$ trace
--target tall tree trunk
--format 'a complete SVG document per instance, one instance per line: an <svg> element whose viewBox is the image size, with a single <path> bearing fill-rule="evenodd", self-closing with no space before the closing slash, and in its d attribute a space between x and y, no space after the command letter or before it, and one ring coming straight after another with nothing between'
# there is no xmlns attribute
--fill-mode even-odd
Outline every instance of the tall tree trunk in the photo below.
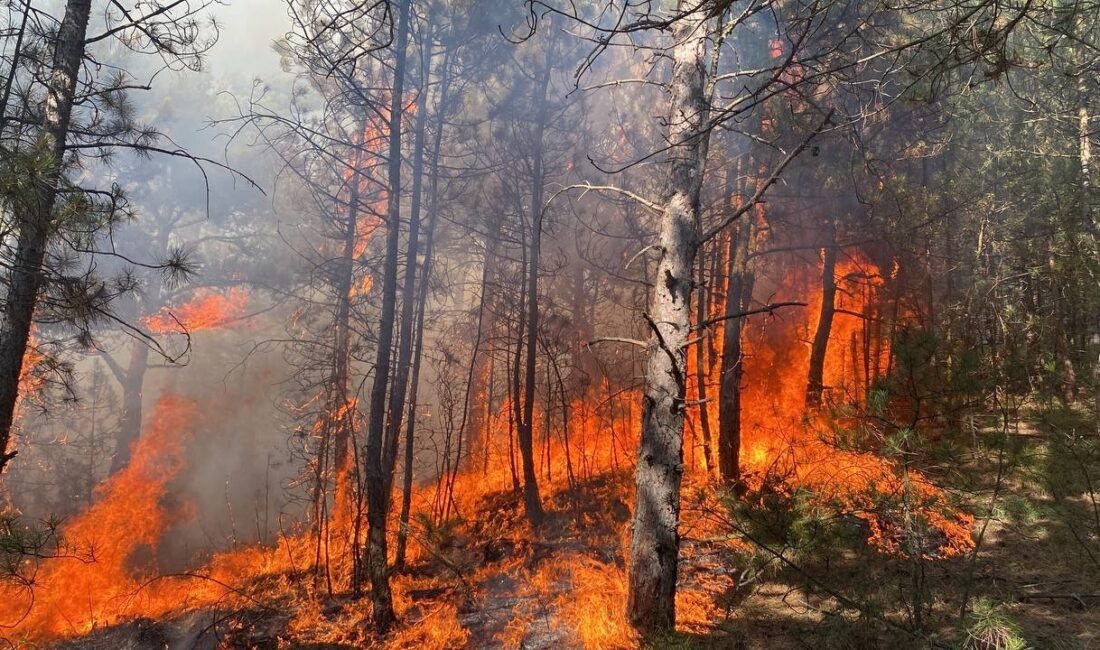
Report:
<svg viewBox="0 0 1100 650"><path fill-rule="evenodd" d="M26 0L23 6L21 19L14 46L11 55L11 61L0 99L0 138L7 124L7 109L15 79L18 75L27 23L31 12L30 0Z"/></svg>
<svg viewBox="0 0 1100 650"><path fill-rule="evenodd" d="M647 357L642 413L642 428L636 468L636 495L629 571L628 618L635 627L644 632L668 631L674 627L679 538L680 488L684 469L682 447L685 409L685 354L691 327L690 304L695 256L698 245L697 216L700 200L700 192L709 141L705 87L706 70L707 16L695 3L680 0L677 10L685 14L674 23L673 34L671 100L667 130L669 142L675 145L670 163L670 185L659 228L657 275L651 292L647 317L652 331Z"/></svg>
<svg viewBox="0 0 1100 650"><path fill-rule="evenodd" d="M740 476L741 412L741 383L743 375L743 349L742 344L744 317L726 319L723 337L719 407L718 462L720 478L729 485L737 486ZM754 279L749 263L749 256L752 251L752 241L756 228L751 219L745 218L731 234L728 249L729 278L727 284L727 314L740 313L748 307L752 294Z"/></svg>
<svg viewBox="0 0 1100 650"><path fill-rule="evenodd" d="M513 483L513 490L518 494L522 486L520 482L515 460L515 440L518 434L518 429L523 426L523 389L521 381L521 374L525 336L527 321L527 310L528 291L520 291L515 334L515 349L511 369L509 392L511 401L509 432L509 458ZM527 274L528 255L529 247L524 241L521 250L520 278L526 278Z"/></svg>
<svg viewBox="0 0 1100 650"><path fill-rule="evenodd" d="M426 231L425 256L417 292L409 402L405 441L403 469L402 500L395 556L395 570L402 570L404 566L413 486L415 429L424 323L433 251L434 233L437 223L438 212L436 200L438 165L444 114L445 88L437 109L439 118L432 149L429 170L429 191L428 204L429 218ZM419 98L414 150L417 156L414 169L413 194L419 195L424 133L426 128L428 83L431 75L431 64L433 37L429 30L424 47L423 80ZM432 25L431 14L426 23ZM418 205L412 209L414 213L418 212ZM449 65L446 58L442 65Z"/></svg>
<svg viewBox="0 0 1100 650"><path fill-rule="evenodd" d="M385 435L387 386L390 378L396 307L400 229L401 162L401 127L404 98L404 83L411 0L395 0L397 21L393 54L394 75L389 118L387 222L387 235L383 277L382 302L375 367L375 374L370 395L370 407L365 454L368 538L366 563L370 578L373 621L378 631L385 633L395 620L387 561L386 521L390 503L389 489L393 467Z"/></svg>
<svg viewBox="0 0 1100 650"><path fill-rule="evenodd" d="M1089 85L1091 76L1086 70L1080 68L1077 73L1078 139L1078 151L1081 192L1081 211L1082 227L1093 234L1094 246L1100 244L1100 232L1094 219L1092 207L1092 181L1091 116L1089 111L1090 91ZM1097 430L1100 430L1100 358L1098 358L1092 369L1094 412ZM1086 29L1087 17L1079 16L1077 20L1078 30Z"/></svg>
<svg viewBox="0 0 1100 650"><path fill-rule="evenodd" d="M84 50L91 0L68 0L63 18L56 36L52 68L48 82L41 136L44 145L51 155L50 167L28 201L14 207L14 215L18 234L0 333L0 473L15 454L10 448L11 435L19 392L19 382L38 297L43 281L43 263L54 224L53 213L61 177L74 97Z"/></svg>
<svg viewBox="0 0 1100 650"><path fill-rule="evenodd" d="M347 408L350 396L351 305L353 298L355 256L359 235L359 213L361 205L361 170L363 151L367 144L364 140L356 149L350 182L348 207L343 236L339 273L336 279L336 293L337 301L334 324L334 344L332 373L330 379L330 398L324 416L329 419L326 435L330 437L333 448L333 466L337 483L337 493L341 492L340 482L347 480L351 464L351 414ZM365 139L367 125L365 119L358 137Z"/></svg>
<svg viewBox="0 0 1100 650"><path fill-rule="evenodd" d="M806 406L811 409L820 408L823 400L824 385L823 380L824 365L835 311L835 300L837 288L835 274L837 253L835 220L830 219L826 226L826 245L823 250L823 264L821 280L822 299L818 322L811 350L806 397Z"/></svg>
<svg viewBox="0 0 1100 650"><path fill-rule="evenodd" d="M409 229L405 260L405 272L401 296L401 306L399 338L394 378L391 385L388 410L386 461L391 472L387 475L386 494L390 495L408 388L414 341L416 337L414 322L416 299L416 284L420 231L421 194L423 177L424 143L427 119L426 98L426 83L418 98L417 115L414 130L411 194L409 216ZM430 61L432 45L430 27L424 47L426 60Z"/></svg>
<svg viewBox="0 0 1100 650"><path fill-rule="evenodd" d="M695 347L695 357L697 393L699 404L699 420L702 437L701 446L705 470L709 476L712 471L712 436L710 420L707 383L709 372L709 359L706 353L706 337L698 336ZM696 322L701 323L706 320L708 313L706 300L700 294L697 298L696 313ZM706 272L705 255L699 255L698 266L698 283L701 288L706 282ZM715 287L711 286L708 293L713 294ZM711 278L712 283L716 280Z"/></svg>
<svg viewBox="0 0 1100 650"><path fill-rule="evenodd" d="M537 114L535 124L533 161L532 168L532 191L530 209L531 235L528 257L526 285L527 299L526 349L523 410L517 433L523 471L525 512L531 527L538 528L541 524L543 514L537 481L534 458L533 441L534 426L533 417L535 396L537 339L539 328L539 308L538 285L543 213L543 187L544 181L543 142L547 116L545 106L551 71L551 54L549 45L545 54L545 63L540 77L538 94L536 98Z"/></svg>
<svg viewBox="0 0 1100 650"><path fill-rule="evenodd" d="M463 402L463 411L460 425L462 434L466 438L468 455L481 452L486 463L488 462L489 448L487 437L487 431L491 410L492 396L488 394L489 384L491 380L492 354L483 354L483 344L492 327L487 321L489 287L495 258L490 243L486 242L480 282L476 330L474 343L472 347Z"/></svg>
<svg viewBox="0 0 1100 650"><path fill-rule="evenodd" d="M499 258L494 252L493 238L500 235L500 212L494 211L487 216L490 220L488 224L479 286L476 328L463 400L462 433L466 440L467 457L480 453L483 464L487 469L490 449L488 437L488 428L491 420L493 397L491 390L493 359L493 350L484 348L484 344L496 327L495 312L490 305L490 289L496 278Z"/></svg>

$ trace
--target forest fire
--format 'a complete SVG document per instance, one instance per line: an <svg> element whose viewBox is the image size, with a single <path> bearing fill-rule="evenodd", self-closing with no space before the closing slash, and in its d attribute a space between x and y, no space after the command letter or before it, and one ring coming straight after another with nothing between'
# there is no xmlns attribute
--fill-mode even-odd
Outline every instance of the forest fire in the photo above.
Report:
<svg viewBox="0 0 1100 650"><path fill-rule="evenodd" d="M165 500L169 495L168 482L182 470L190 429L198 416L197 406L177 397L161 397L143 437L138 443L129 466L102 486L95 505L65 525L62 540L51 552L57 557L29 561L20 570L26 584L4 589L2 620L19 638L34 642L75 635L137 615L158 615L178 607L186 593L166 593L154 583L146 584L155 574L155 551L163 533L173 520L184 515L184 507L166 508Z"/></svg>
<svg viewBox="0 0 1100 650"><path fill-rule="evenodd" d="M882 330L881 315L886 307L883 275L876 265L855 252L836 265L837 300L823 370L827 409L806 409L805 386L811 363L810 343L821 310L822 294L809 279L820 277L820 268L789 273L776 299L799 298L807 302L804 309L751 326L747 337L742 440L746 464L746 483L756 491L777 480L788 490L807 489L824 502L832 502L869 523L871 543L886 553L916 552L946 558L973 549L972 517L948 505L945 495L916 470L903 467L898 456L892 459L879 454L890 445L886 437L893 432L868 429L855 415L868 409L886 409L886 404L869 405L867 401L878 399L876 382L888 375L892 358L888 334ZM914 542L915 547L906 547L896 520L904 509L934 532L935 542ZM782 295L800 287L804 293L793 296Z"/></svg>
<svg viewBox="0 0 1100 650"><path fill-rule="evenodd" d="M295 570L295 562L315 562L345 576L347 548L358 545L350 478L339 481L323 543L307 532L282 538L270 548L252 547L217 554L206 568L195 568L188 577L157 575L157 546L170 525L190 516L186 503L171 497L170 481L185 470L185 451L200 420L198 405L168 394L159 400L127 468L103 485L92 508L64 525L56 556L29 563L25 585L7 591L4 619L16 638L37 641L68 637L122 621L226 603L245 591L259 577ZM812 288L821 268L787 271L779 298L806 301L806 307L752 318L746 335L743 475L751 497L762 490L807 490L823 504L831 504L867 522L870 542L884 552L904 555L910 548L891 511L882 509L882 496L902 498L941 535L935 546L920 551L928 556L947 557L972 548L968 517L947 508L941 494L914 471L903 473L896 463L872 453L842 450L825 438L834 422L826 413L804 410L805 382L810 354L807 344L821 301ZM636 391L619 389L606 382L557 412L535 409L535 430L539 432L538 474L547 494L564 495L563 512L585 527L601 520L570 497L602 477L625 475L633 465L639 402ZM472 515L495 494L517 491L522 483L512 403L505 398L465 448L443 454L454 463L436 468L437 479L413 490L411 511L441 522ZM839 318L832 329L824 376L833 407L866 408L864 394L889 363L889 346L876 338L872 316L883 282L873 263L855 255L837 266ZM556 602L564 619L586 648L621 648L635 636L618 614L627 592L620 568L579 555L536 565L528 577L532 596ZM178 319L191 327L217 327L243 308L247 295L205 297L178 310ZM448 647L465 634L451 615L450 632L438 632L439 622L403 633L393 647L411 639L428 647ZM500 638L507 645L523 637L537 614L517 612ZM689 464L691 482L704 487L714 481L703 462ZM628 483L615 480L608 498L630 508ZM294 624L308 630L322 619L305 609ZM329 420L343 421L358 408L354 401L341 405ZM419 543L410 550L409 562L432 560ZM869 361L859 356L867 348L876 351ZM689 591L682 596L689 601L700 596ZM842 345L869 337L867 344ZM709 615L704 607L695 620Z"/></svg>
<svg viewBox="0 0 1100 650"><path fill-rule="evenodd" d="M143 319L143 324L150 332L158 334L199 331L224 327L243 316L249 300L249 291L241 288L233 288L224 294L211 291L200 291L189 301L177 307L166 307L154 314Z"/></svg>
<svg viewBox="0 0 1100 650"><path fill-rule="evenodd" d="M1100 36L1091 7L1062 3L642 2L638 3L243 0L231 3L65 0L0 12L4 82L0 111L0 641L26 648L288 648L607 650L677 647L959 648L1092 647L1100 624L1100 303L1094 147Z"/></svg>

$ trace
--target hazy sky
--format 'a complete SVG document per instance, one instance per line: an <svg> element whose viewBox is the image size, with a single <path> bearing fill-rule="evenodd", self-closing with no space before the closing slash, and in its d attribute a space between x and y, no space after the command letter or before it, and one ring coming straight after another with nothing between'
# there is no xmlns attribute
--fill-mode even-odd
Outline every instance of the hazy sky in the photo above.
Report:
<svg viewBox="0 0 1100 650"><path fill-rule="evenodd" d="M286 7L282 0L228 0L228 4L214 8L215 15L222 27L221 38L209 58L209 72L216 75L249 79L255 77L268 78L279 73L279 58L273 51L271 45L274 40L283 36L287 31L289 24Z"/></svg>

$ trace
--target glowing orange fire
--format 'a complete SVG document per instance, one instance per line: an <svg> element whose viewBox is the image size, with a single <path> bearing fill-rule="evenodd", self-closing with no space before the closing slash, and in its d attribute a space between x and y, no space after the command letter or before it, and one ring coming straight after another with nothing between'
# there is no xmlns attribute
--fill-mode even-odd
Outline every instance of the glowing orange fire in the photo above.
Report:
<svg viewBox="0 0 1100 650"><path fill-rule="evenodd" d="M141 576L152 577L152 568L132 565L139 550L155 550L161 536L176 514L167 510L161 502L167 494L167 484L183 467L183 455L190 426L198 415L195 405L175 397L164 397L157 403L150 426L135 445L131 464L103 486L95 504L64 527L64 542L58 550L60 555L35 568L31 559L23 569L33 576L33 582L24 588L5 587L0 617L4 624L15 626L15 637L35 641L87 632L92 628L113 622L136 607L145 612L169 611L180 604L177 599L159 600L153 591L143 590Z"/></svg>
<svg viewBox="0 0 1100 650"><path fill-rule="evenodd" d="M17 405L17 409L29 399L33 399L38 395L45 385L45 378L37 372L39 364L45 359L45 355L39 348L33 327L25 350L19 377L19 401Z"/></svg>
<svg viewBox="0 0 1100 650"><path fill-rule="evenodd" d="M875 508L882 494L901 499L943 537L936 549L917 550L939 558L971 549L970 518L947 507L944 495L922 475L874 453L841 449L830 441L829 407L863 409L876 379L886 374L891 354L886 336L872 327L886 282L879 268L859 251L847 251L836 267L837 307L824 369L826 409L808 414L804 405L810 350L820 305L820 262L787 268L770 292L774 301L802 301L808 306L748 318L744 332L745 366L742 406L742 467L749 489L803 490L866 523L869 541L884 553L905 554L912 550L895 520ZM23 587L4 587L0 618L14 640L39 643L141 616L152 618L240 598L241 588L263 575L277 575L285 588L288 576L318 563L331 563L337 589L347 588L348 548L358 533L352 480L337 480L323 546L311 534L287 534L272 547L249 547L215 555L198 577L159 577L153 559L160 539L187 509L168 506L169 483L183 469L186 444L200 421L196 405L169 395L158 403L126 469L106 482L91 508L65 526L61 557L27 563L23 570L34 578ZM641 417L637 388L624 389L603 378L561 406L535 407L536 467L544 498L555 495L569 499L575 486L612 476L607 502L630 507L629 472L633 466ZM525 576L530 602L552 603L579 642L590 648L627 647L635 640L622 616L626 589L622 567L571 552L528 567L520 560L493 569ZM512 403L499 399L490 404L478 440L466 440L457 468L442 465L440 477L414 489L411 511L439 518L468 517L478 512L489 494L514 490L520 470ZM159 313L145 322L152 331L221 327L245 309L248 293L231 291L228 295L204 294L175 310ZM443 604L432 622L415 622L391 639L391 647L457 647L468 640L453 604ZM714 485L698 453L699 408L708 408L712 422L717 422L716 399L690 409L687 430L688 484L714 494ZM716 617L705 594L689 591L680 594L682 626L701 626ZM292 631L315 630L326 623L318 600L300 601L290 627ZM539 614L520 608L499 639L506 644L521 638ZM401 612L415 606L404 593L412 578L395 577L396 603ZM602 516L572 504L578 527L590 525ZM717 394L719 363L711 363L704 373L712 395ZM359 407L351 400L329 416L334 420L353 417ZM409 546L411 562L431 552L416 544Z"/></svg>
<svg viewBox="0 0 1100 650"><path fill-rule="evenodd" d="M154 314L143 319L143 325L151 332L156 334L173 333L183 331L192 332L223 327L232 321L242 317L247 307L250 293L244 288L232 288L225 294L207 291L201 291L191 300L178 307L166 307Z"/></svg>

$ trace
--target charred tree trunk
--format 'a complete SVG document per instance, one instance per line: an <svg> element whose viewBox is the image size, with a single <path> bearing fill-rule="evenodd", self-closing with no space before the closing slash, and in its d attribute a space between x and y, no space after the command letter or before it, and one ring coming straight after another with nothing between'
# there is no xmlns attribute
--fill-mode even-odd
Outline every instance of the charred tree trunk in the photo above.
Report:
<svg viewBox="0 0 1100 650"><path fill-rule="evenodd" d="M361 199L360 178L364 143L356 149L351 177L347 215L344 225L343 244L336 283L337 304L335 309L333 364L330 382L330 398L324 416L328 418L336 482L347 480L351 457L351 414L348 408L350 397L349 393L351 334L351 305L353 297L354 273ZM359 136L366 132L365 122Z"/></svg>
<svg viewBox="0 0 1100 650"><path fill-rule="evenodd" d="M517 434L522 463L525 511L530 525L535 529L541 525L543 514L537 481L533 448L534 426L533 417L535 396L537 339L539 327L539 308L538 285L543 213L543 143L546 118L546 99L551 70L551 55L548 47L544 67L541 72L538 95L536 99L537 113L535 125L532 173L532 192L530 208L531 236L527 264L526 291L527 295L526 334L525 350L526 354L522 419L519 423Z"/></svg>
<svg viewBox="0 0 1100 650"><path fill-rule="evenodd" d="M699 402L699 418L702 437L701 444L704 466L708 476L712 471L712 436L708 403L708 388L707 384L709 365L709 359L706 353L706 337L698 336L695 347L695 357L697 393ZM707 317L707 302L701 295L697 297L696 316L696 323L703 323ZM698 266L698 283L701 288L706 282L706 271L705 256L700 255ZM713 294L713 286L709 292Z"/></svg>
<svg viewBox="0 0 1100 650"><path fill-rule="evenodd" d="M392 444L385 439L386 423L387 387L390 379L396 309L398 265L400 241L401 149L401 127L404 97L404 82L410 10L410 0L397 0L396 5L397 24L395 28L393 86L390 101L388 126L389 136L387 181L387 235L383 274L382 305L373 383L370 395L370 407L365 454L365 471L368 535L366 564L370 579L373 622L379 632L386 632L395 620L389 577L386 530L393 470Z"/></svg>
<svg viewBox="0 0 1100 650"><path fill-rule="evenodd" d="M479 453L484 454L484 460L488 463L488 450L487 429L492 399L486 395L490 379L492 354L483 354L483 343L491 327L487 323L487 306L489 286L492 275L493 255L490 244L486 242L480 282L475 340L472 347L465 392L462 428L467 441L468 454Z"/></svg>
<svg viewBox="0 0 1100 650"><path fill-rule="evenodd" d="M0 332L0 473L15 454L10 448L11 435L19 393L19 382L38 298L44 280L43 265L54 224L54 208L60 183L73 104L82 59L91 4L91 0L68 0L63 18L57 33L53 55L53 63L48 82L41 136L43 143L51 158L49 167L32 190L32 196L14 207L16 244Z"/></svg>
<svg viewBox="0 0 1100 650"><path fill-rule="evenodd" d="M498 258L493 249L492 235L499 234L500 214L494 212L489 215L490 221L485 247L479 286L477 320L474 344L472 350L464 400L463 427L468 455L480 454L484 467L488 465L490 447L488 433L493 397L489 392L492 375L493 357L492 350L484 347L485 342L496 327L495 312L490 305L490 289L497 275Z"/></svg>
<svg viewBox="0 0 1100 650"><path fill-rule="evenodd" d="M145 375L149 366L148 362L150 349L143 341L135 340L131 347L130 358L126 370L122 370L115 361L105 354L104 359L122 388L122 409L115 438L115 448L109 472L111 476L125 468L129 463L132 445L140 438L142 428L143 408L143 391Z"/></svg>
<svg viewBox="0 0 1100 650"><path fill-rule="evenodd" d="M515 335L515 348L512 363L510 381L511 419L509 429L509 457L514 491L518 494L522 487L519 474L523 469L517 470L515 459L515 442L518 435L518 429L523 426L523 390L521 380L521 371L527 319L527 303L528 295L526 291L520 292ZM520 278L526 278L527 274L528 254L529 249L527 243L522 241L521 252Z"/></svg>
<svg viewBox="0 0 1100 650"><path fill-rule="evenodd" d="M402 570L404 565L413 485L415 428L424 324L435 231L438 213L436 198L438 162L443 124L443 98L437 111L439 119L433 144L429 172L429 197L428 204L429 218L426 235L425 256L417 292L413 330L410 389L403 467L402 502L395 555L395 570ZM427 107L428 81L430 77L433 37L429 31L424 48L424 75L419 97L414 149L416 157L414 167L412 219L416 220L420 205L416 198L420 194L423 159L423 150L427 118ZM431 25L431 15L426 22Z"/></svg>
<svg viewBox="0 0 1100 650"><path fill-rule="evenodd" d="M642 413L642 429L636 469L636 496L629 571L628 618L642 632L664 632L674 628L679 539L680 489L684 470L682 448L685 408L685 354L691 327L691 307L694 260L698 245L697 216L709 139L705 90L706 70L707 16L693 4L682 0L677 9L685 14L673 26L671 98L667 131L669 141L675 145L670 163L670 187L659 225L658 260L647 316L652 333L647 356Z"/></svg>
<svg viewBox="0 0 1100 650"><path fill-rule="evenodd" d="M719 411L718 461L720 479L730 485L737 486L740 478L741 412L741 383L743 375L743 350L742 345L744 317L726 319L723 335ZM750 219L745 219L731 234L728 246L729 277L727 284L727 314L740 313L748 307L753 290L754 278L749 266L749 258L755 226Z"/></svg>
<svg viewBox="0 0 1100 650"><path fill-rule="evenodd" d="M823 378L824 366L835 310L835 300L837 288L835 274L837 253L835 220L830 219L826 226L827 236L826 245L823 250L822 286L822 299L818 322L812 346L809 367L806 398L806 406L811 409L818 409L822 405L824 389Z"/></svg>
<svg viewBox="0 0 1100 650"><path fill-rule="evenodd" d="M390 468L386 490L389 495L395 465L408 388L414 339L416 334L413 327L416 298L416 277L420 232L421 193L423 177L423 154L426 124L426 89L421 89L414 133L413 160L408 239L405 257L405 272L401 294L401 306L399 339L394 379L391 385L388 411L389 415L387 435L387 461ZM431 37L427 36L426 57L431 57Z"/></svg>

